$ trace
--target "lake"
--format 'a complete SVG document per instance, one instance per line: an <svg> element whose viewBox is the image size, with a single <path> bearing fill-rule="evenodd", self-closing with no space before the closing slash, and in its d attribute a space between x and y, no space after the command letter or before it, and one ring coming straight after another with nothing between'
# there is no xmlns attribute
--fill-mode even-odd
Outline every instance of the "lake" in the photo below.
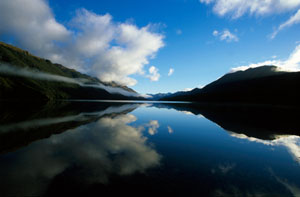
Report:
<svg viewBox="0 0 300 197"><path fill-rule="evenodd" d="M159 194L178 195L183 193L187 196L300 196L300 124L298 120L300 110L295 107L269 106L213 105L189 103L143 102L64 101L44 104L20 103L1 103L0 130L0 196L56 196L65 195L96 196L119 193L143 196L147 196Z"/></svg>

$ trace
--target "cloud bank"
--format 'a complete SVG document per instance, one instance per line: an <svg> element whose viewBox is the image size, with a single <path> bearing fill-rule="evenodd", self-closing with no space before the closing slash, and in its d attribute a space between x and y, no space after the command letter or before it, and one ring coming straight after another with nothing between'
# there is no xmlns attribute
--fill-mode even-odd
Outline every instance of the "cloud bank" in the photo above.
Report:
<svg viewBox="0 0 300 197"><path fill-rule="evenodd" d="M284 60L280 60L276 59L268 60L263 62L255 63L250 63L252 64L236 67L231 69L231 72L242 71L246 70L249 68L255 68L261 66L268 65L272 65L277 66L280 71L300 71L300 45L298 45L290 55L288 59Z"/></svg>
<svg viewBox="0 0 300 197"><path fill-rule="evenodd" d="M153 32L151 24L140 28L135 25L130 23L114 22L110 14L100 15L84 9L77 10L76 15L68 22L68 26L62 24L57 21L54 16L51 9L45 0L26 0L26 6L21 6L25 3L21 0L2 0L0 3L0 35L12 35L17 44L35 54L51 60L82 72L93 75L106 82L114 81L123 85L133 86L138 82L129 75L137 74L144 75L144 66L148 64L150 59L154 58L159 49L164 46L164 36L158 33Z"/></svg>

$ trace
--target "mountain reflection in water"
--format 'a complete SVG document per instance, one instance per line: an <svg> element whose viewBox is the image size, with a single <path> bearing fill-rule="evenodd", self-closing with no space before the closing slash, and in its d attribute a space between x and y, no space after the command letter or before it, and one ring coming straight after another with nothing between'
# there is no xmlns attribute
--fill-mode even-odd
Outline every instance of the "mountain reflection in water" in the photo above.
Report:
<svg viewBox="0 0 300 197"><path fill-rule="evenodd" d="M152 103L60 102L38 105L15 103L1 104L0 121L0 188L1 196L34 196L116 194L120 192L136 195L172 194L176 196L183 192L192 196L300 196L300 126L295 116L300 110L294 108L251 106L212 106L189 103Z"/></svg>

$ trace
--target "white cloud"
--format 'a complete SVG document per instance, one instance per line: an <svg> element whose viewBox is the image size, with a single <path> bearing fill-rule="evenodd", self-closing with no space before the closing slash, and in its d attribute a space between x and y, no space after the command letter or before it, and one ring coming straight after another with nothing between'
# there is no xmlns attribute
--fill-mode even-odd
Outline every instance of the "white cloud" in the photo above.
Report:
<svg viewBox="0 0 300 197"><path fill-rule="evenodd" d="M234 34L229 31L230 30L225 29L224 31L220 32L216 30L213 31L213 36L218 37L221 41L232 42L238 42L239 40L239 38Z"/></svg>
<svg viewBox="0 0 300 197"><path fill-rule="evenodd" d="M296 14L290 17L287 21L283 23L272 33L271 38L272 39L274 39L280 31L286 28L296 24L300 23L300 8L296 13Z"/></svg>
<svg viewBox="0 0 300 197"><path fill-rule="evenodd" d="M168 76L170 76L174 73L174 69L172 68L170 68L168 74Z"/></svg>
<svg viewBox="0 0 300 197"><path fill-rule="evenodd" d="M133 25L129 24L119 24L116 29L117 35L115 40L120 46L113 46L98 56L97 60L93 66L93 70L97 70L99 78L105 81L114 81L125 84L130 85L134 85L137 81L127 76L134 74L143 74L143 66L149 63L149 58L153 58L160 47L164 46L162 40L163 36L149 32L150 25L140 29ZM156 82L159 78L158 70L153 66L148 70L153 75L150 79Z"/></svg>
<svg viewBox="0 0 300 197"><path fill-rule="evenodd" d="M110 14L100 15L84 9L78 10L75 17L70 22L69 28L61 24L56 21L48 4L43 0L30 0L26 1L26 6L21 6L25 3L21 0L1 0L0 5L0 34L14 35L18 44L22 47L37 55L47 58L53 61L89 74L96 76L106 82L114 81L124 85L134 85L138 82L129 75L137 74L144 75L144 66L148 64L150 59L155 57L157 51L164 46L163 35L152 32L152 25L148 25L140 28L133 24L128 23L114 22Z"/></svg>
<svg viewBox="0 0 300 197"><path fill-rule="evenodd" d="M300 22L300 0L198 0L202 3L208 4L212 4L214 13L220 16L229 16L235 19L247 14L252 15L262 16L266 15L277 14L287 12L292 12L298 9L298 11L285 22L280 25L270 36L271 39L274 39L279 32L283 29L298 23ZM219 33L216 31L214 31L214 35Z"/></svg>
<svg viewBox="0 0 300 197"><path fill-rule="evenodd" d="M22 0L0 0L0 34L7 34L15 37L16 41L23 47L33 52L43 56L56 50L58 50L54 42L60 42L68 40L71 32L68 30L61 24L56 21L51 10L48 5L44 0L28 0L25 2Z"/></svg>
<svg viewBox="0 0 300 197"><path fill-rule="evenodd" d="M299 71L300 69L300 45L298 45L290 55L288 59L286 60L268 60L263 62L248 64L250 65L241 66L234 68L231 69L231 72L234 72L242 70L242 71L247 69L249 68L253 68L266 65L274 65L278 67L280 71Z"/></svg>
<svg viewBox="0 0 300 197"><path fill-rule="evenodd" d="M149 68L149 75L146 76L152 81L158 81L160 77L160 73L159 75L158 70L156 67L152 66Z"/></svg>
<svg viewBox="0 0 300 197"><path fill-rule="evenodd" d="M246 14L255 15L260 15L260 16L268 14L279 13L290 11L294 10L300 7L300 1L298 0L199 0L201 4L202 3L209 4L213 4L213 10L217 15L222 16L229 15L233 18L238 18Z"/></svg>
<svg viewBox="0 0 300 197"><path fill-rule="evenodd" d="M109 48L110 41L114 39L115 33L115 28L112 21L112 16L108 14L102 15L98 15L94 13L88 11L84 9L80 9L82 10L77 10L76 15L77 16L72 19L71 23L74 28L80 32L76 36L76 50L87 57L91 57L98 54L100 52L105 50Z"/></svg>

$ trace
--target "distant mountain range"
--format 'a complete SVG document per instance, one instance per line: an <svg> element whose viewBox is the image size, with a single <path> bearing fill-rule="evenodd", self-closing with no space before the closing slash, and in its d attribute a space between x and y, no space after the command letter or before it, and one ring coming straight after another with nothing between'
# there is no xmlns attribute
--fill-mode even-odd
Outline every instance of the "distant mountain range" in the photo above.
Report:
<svg viewBox="0 0 300 197"><path fill-rule="evenodd" d="M187 92L179 92L169 95L164 96L159 100L182 101L212 102L221 103L245 103L268 104L291 105L299 105L300 97L300 72L288 72L278 71L277 66L262 66L255 68L250 68L244 71L238 71L233 73L229 73L201 89L196 88Z"/></svg>
<svg viewBox="0 0 300 197"><path fill-rule="evenodd" d="M0 100L43 100L72 99L104 99L127 100L145 100L145 98L126 86L122 86L114 82L108 83L103 82L98 79L54 63L49 60L37 57L32 55L28 52L13 46L0 42ZM255 68L250 68L244 71L239 71L227 74L201 89L196 88L190 91L182 91L174 93L168 93L152 94L151 100L180 101L192 101L206 103L236 103L294 105L299 105L300 96L299 92L300 88L300 72L285 72L281 71L275 66L263 66Z"/></svg>
<svg viewBox="0 0 300 197"><path fill-rule="evenodd" d="M0 99L4 99L9 100L14 99L43 100L68 99L145 99L141 97L133 90L125 86L118 85L117 83L105 83L96 78L80 73L72 69L69 69L59 64L54 64L49 60L37 57L32 55L28 52L8 44L0 42Z"/></svg>

